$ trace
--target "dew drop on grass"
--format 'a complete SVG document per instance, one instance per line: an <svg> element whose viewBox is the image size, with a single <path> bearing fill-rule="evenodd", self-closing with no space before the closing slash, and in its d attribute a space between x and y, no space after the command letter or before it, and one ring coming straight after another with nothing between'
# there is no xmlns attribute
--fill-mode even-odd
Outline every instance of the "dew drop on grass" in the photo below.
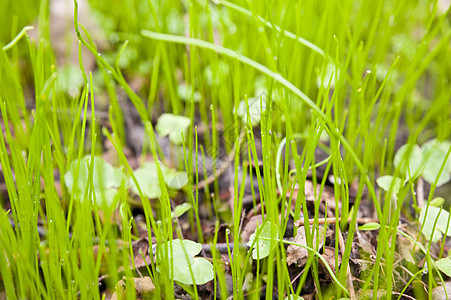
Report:
<svg viewBox="0 0 451 300"><path fill-rule="evenodd" d="M264 27L260 26L259 25L258 30L261 34L264 30Z"/></svg>

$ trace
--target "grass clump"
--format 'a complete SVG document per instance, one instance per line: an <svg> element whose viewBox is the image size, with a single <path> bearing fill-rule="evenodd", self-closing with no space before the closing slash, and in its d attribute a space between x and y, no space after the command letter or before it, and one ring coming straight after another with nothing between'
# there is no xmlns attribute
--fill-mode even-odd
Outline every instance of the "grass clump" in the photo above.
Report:
<svg viewBox="0 0 451 300"><path fill-rule="evenodd" d="M447 299L449 291L444 287L450 273L447 250L451 140L450 7L444 7L442 1L399 2L371 1L308 2L262 1L181 1L135 0L113 4L74 0L74 12L63 21L74 27L58 36L54 1L20 6L6 1L11 13L4 17L8 25L0 29L1 182L0 237L0 294L13 298L206 298L296 299L305 298L424 298L441 293ZM87 10L98 25L85 24ZM63 44L70 49L63 54L58 50Z"/></svg>

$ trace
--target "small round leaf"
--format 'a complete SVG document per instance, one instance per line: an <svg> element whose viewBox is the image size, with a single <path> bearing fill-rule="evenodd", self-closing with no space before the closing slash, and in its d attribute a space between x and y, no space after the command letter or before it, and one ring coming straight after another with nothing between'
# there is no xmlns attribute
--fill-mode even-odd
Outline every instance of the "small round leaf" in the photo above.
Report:
<svg viewBox="0 0 451 300"><path fill-rule="evenodd" d="M423 155L423 151L418 145L414 144L406 144L399 149L395 155L394 159L394 163L395 167L400 169L403 174L408 178L416 178L420 173L422 165Z"/></svg>

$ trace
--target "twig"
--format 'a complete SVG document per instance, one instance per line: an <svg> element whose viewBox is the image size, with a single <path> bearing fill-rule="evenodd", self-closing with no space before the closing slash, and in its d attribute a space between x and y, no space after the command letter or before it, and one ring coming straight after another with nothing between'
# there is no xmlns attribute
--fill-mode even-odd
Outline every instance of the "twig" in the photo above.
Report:
<svg viewBox="0 0 451 300"><path fill-rule="evenodd" d="M317 219L318 224L328 224L335 223L337 220L337 218L318 218L318 221ZM364 224L370 222L378 222L378 220L373 218L358 218L357 220L356 218L356 223L360 224ZM298 227L303 226L304 226L305 223L304 220L298 220L294 222L294 225ZM315 224L314 223L314 219L309 219L309 225ZM338 221L342 220L340 219L342 218L338 218ZM351 222L351 218L347 221Z"/></svg>
<svg viewBox="0 0 451 300"><path fill-rule="evenodd" d="M417 298L415 298L411 296L406 294L402 294L402 296L407 298L415 300ZM401 293L397 292L392 292L392 294L397 295L401 295Z"/></svg>
<svg viewBox="0 0 451 300"><path fill-rule="evenodd" d="M216 170L216 172L200 182L195 186L192 188L197 189L202 189L211 184L227 170L233 160L234 156L235 156L235 152L237 149L241 144L245 133L245 129L243 129L237 141L236 141L232 150L228 155L225 162L224 163L221 167L220 169Z"/></svg>

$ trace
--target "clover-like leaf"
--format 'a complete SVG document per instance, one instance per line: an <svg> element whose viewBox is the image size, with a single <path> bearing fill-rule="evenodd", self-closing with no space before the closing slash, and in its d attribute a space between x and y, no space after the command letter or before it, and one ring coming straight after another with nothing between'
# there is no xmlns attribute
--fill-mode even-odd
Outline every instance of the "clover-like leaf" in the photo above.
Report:
<svg viewBox="0 0 451 300"><path fill-rule="evenodd" d="M223 61L219 61L219 62L216 66L218 67L214 71L212 65L208 65L204 70L204 75L206 82L208 86L219 86L221 82L221 78L226 78L229 73L229 65Z"/></svg>
<svg viewBox="0 0 451 300"><path fill-rule="evenodd" d="M72 64L67 64L59 70L58 75L56 82L58 89L67 93L74 98L78 97L80 90L83 85L83 78L80 71L79 66Z"/></svg>
<svg viewBox="0 0 451 300"><path fill-rule="evenodd" d="M448 258L443 258L436 261L437 268L444 273L449 277L451 277L451 259L447 257Z"/></svg>
<svg viewBox="0 0 451 300"><path fill-rule="evenodd" d="M151 198L157 198L161 196L161 190L158 176L157 167L155 162L146 162L141 167L134 171L134 174L143 193L146 197ZM170 188L175 189L180 189L188 183L188 180L186 172L177 172L175 169L169 168L162 164L160 166L165 184ZM130 185L132 190L135 194L139 194L138 190L134 181L130 178Z"/></svg>
<svg viewBox="0 0 451 300"><path fill-rule="evenodd" d="M253 98L249 98L247 102L248 106L246 104L246 100L241 100L237 110L237 114L246 125L248 121L248 114L250 119L252 126L257 126L260 122L262 113L266 110L266 93L262 92L257 96ZM248 109L249 107L249 115L248 113Z"/></svg>
<svg viewBox="0 0 451 300"><path fill-rule="evenodd" d="M169 188L176 189L180 189L188 183L188 180L187 173L182 171L183 172L177 172L176 170L167 168L163 174L164 174L164 179Z"/></svg>
<svg viewBox="0 0 451 300"><path fill-rule="evenodd" d="M158 174L155 162L146 162L141 167L137 169L133 172L135 177L142 192L146 197L151 198L157 198L161 196L161 190L160 188ZM130 185L133 192L138 195L139 193L138 189L134 181L130 179Z"/></svg>
<svg viewBox="0 0 451 300"><path fill-rule="evenodd" d="M177 93L180 99L181 99L184 101L190 100L192 99L195 103L200 102L201 98L202 98L200 93L196 91L193 91L193 89L191 86L184 84L179 84L177 88Z"/></svg>
<svg viewBox="0 0 451 300"><path fill-rule="evenodd" d="M276 247L279 236L279 227L275 224L270 221L266 221L266 222L258 226L256 230L250 237L248 244L249 247L252 247L252 255L253 259L261 259L269 256L270 252Z"/></svg>
<svg viewBox="0 0 451 300"><path fill-rule="evenodd" d="M104 161L101 157L95 156L93 162L94 162L92 180L96 199L99 204L101 203L109 206L114 202L114 198L121 184L123 177L123 171L119 168L115 168L110 164ZM75 191L75 198L81 201L83 201L86 189L89 183L89 169L91 162L91 156L87 154L79 163L79 167L77 183L74 183L76 171L78 164L78 160L73 161L70 165L68 170L64 176L65 183L68 189L71 193L76 186L77 188Z"/></svg>
<svg viewBox="0 0 451 300"><path fill-rule="evenodd" d="M451 223L448 227L449 218L449 214L446 210L430 205L426 205L428 206L423 207L420 213L420 222L422 226L422 232L427 239L433 242L437 242L442 236L444 234L451 237ZM435 223L435 228L433 227Z"/></svg>
<svg viewBox="0 0 451 300"><path fill-rule="evenodd" d="M182 131L185 139L187 135L187 130L191 122L190 118L189 118L168 113L163 113L159 118L157 122L156 129L161 136L165 136L169 135L169 138L172 143L179 146L182 142Z"/></svg>
<svg viewBox="0 0 451 300"><path fill-rule="evenodd" d="M403 185L403 181L400 178L389 175L384 175L386 176L379 177L376 181L379 187L386 191L387 192L389 192L391 187L392 187L392 192L396 194L397 194Z"/></svg>
<svg viewBox="0 0 451 300"><path fill-rule="evenodd" d="M213 265L207 260L201 257L195 257L202 249L202 245L189 240L184 240L176 239L170 242L166 242L162 249L168 249L169 256L167 261L169 262L169 269L173 271L168 274L174 280L186 284L195 284L199 285L204 284L212 280L214 276ZM160 267L156 269L160 272Z"/></svg>
<svg viewBox="0 0 451 300"><path fill-rule="evenodd" d="M396 168L399 168L402 173L407 177L409 177L409 173L411 178L415 178L420 174L422 166L423 155L423 151L418 145L414 144L406 144L401 147L396 153L394 159L394 164Z"/></svg>
<svg viewBox="0 0 451 300"><path fill-rule="evenodd" d="M323 71L317 78L317 79L316 83L318 88L322 87L327 90L330 81L330 84L331 88L334 88L336 79L338 80L340 76L340 69L336 67L336 65L332 63L329 63Z"/></svg>
<svg viewBox="0 0 451 300"><path fill-rule="evenodd" d="M448 141L441 142L435 139L429 141L422 146L423 153L424 159L424 169L422 175L425 180L430 183L435 182L442 165L445 159L451 143ZM437 186L441 186L451 180L451 157L449 157L445 164L445 166L437 182Z"/></svg>

